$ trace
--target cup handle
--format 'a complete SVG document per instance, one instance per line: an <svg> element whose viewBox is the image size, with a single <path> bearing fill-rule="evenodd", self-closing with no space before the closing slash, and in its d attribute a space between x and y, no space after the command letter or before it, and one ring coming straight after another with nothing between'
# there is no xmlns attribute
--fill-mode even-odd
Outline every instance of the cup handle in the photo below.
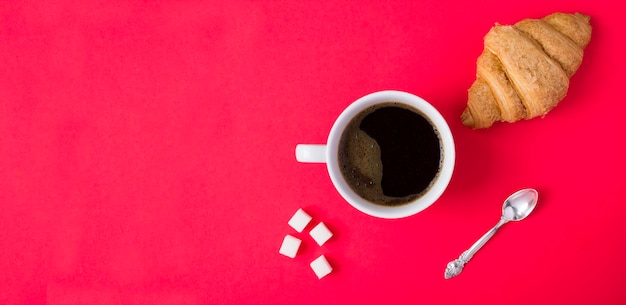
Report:
<svg viewBox="0 0 626 305"><path fill-rule="evenodd" d="M297 161L305 163L326 163L326 151L327 147L323 144L298 144L296 147L296 157Z"/></svg>

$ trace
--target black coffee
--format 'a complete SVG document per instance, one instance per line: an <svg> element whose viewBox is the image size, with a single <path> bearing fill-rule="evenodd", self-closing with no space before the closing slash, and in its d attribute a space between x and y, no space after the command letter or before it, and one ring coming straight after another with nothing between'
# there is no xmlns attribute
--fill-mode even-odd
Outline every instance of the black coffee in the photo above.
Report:
<svg viewBox="0 0 626 305"><path fill-rule="evenodd" d="M363 198L376 204L391 206L401 205L409 202L422 195L431 185L438 174L442 158L441 140L438 133L431 123L419 111L403 104L394 102L388 102L373 106L363 111L353 118L342 135L339 146L339 164L344 177L352 189Z"/></svg>

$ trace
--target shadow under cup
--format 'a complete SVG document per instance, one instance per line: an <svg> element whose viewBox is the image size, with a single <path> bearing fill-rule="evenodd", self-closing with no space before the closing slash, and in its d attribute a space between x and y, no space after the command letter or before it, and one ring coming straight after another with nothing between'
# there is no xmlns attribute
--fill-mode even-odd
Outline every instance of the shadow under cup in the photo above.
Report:
<svg viewBox="0 0 626 305"><path fill-rule="evenodd" d="M409 93L398 91L381 91L364 96L353 103L343 111L334 124L330 132L326 148L326 161L329 174L334 185L344 199L357 209L369 215L382 218L400 218L413 215L425 209L434 203L443 193L450 181L454 167L455 157L454 143L450 129L442 115L431 105L419 97ZM366 199L357 193L344 176L341 169L345 162L341 162L340 158L346 151L340 153L339 148L346 149L341 144L344 133L355 117L364 116L362 113L371 109L390 107L391 106L411 109L425 118L432 126L439 139L440 149L440 159L438 163L438 172L425 190L411 196L403 204L386 204L376 203Z"/></svg>

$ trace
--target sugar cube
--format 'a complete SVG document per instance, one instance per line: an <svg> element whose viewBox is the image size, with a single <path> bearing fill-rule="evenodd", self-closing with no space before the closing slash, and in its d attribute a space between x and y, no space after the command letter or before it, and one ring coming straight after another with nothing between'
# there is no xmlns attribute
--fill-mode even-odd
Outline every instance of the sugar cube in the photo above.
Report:
<svg viewBox="0 0 626 305"><path fill-rule="evenodd" d="M313 228L310 232L311 237L315 240L318 245L322 246L327 240L331 238L333 234L332 233L323 222L321 222Z"/></svg>
<svg viewBox="0 0 626 305"><path fill-rule="evenodd" d="M309 222L311 221L312 217L308 215L305 211L300 208L296 212L291 218L288 223L288 224L298 232L302 232Z"/></svg>
<svg viewBox="0 0 626 305"><path fill-rule="evenodd" d="M301 240L295 237L288 234L287 234L284 239L279 251L279 253L291 258L295 257L301 244Z"/></svg>
<svg viewBox="0 0 626 305"><path fill-rule="evenodd" d="M331 266L327 260L324 255L322 255L310 263L310 265L312 269L315 273L319 279L327 275L332 271L332 267Z"/></svg>

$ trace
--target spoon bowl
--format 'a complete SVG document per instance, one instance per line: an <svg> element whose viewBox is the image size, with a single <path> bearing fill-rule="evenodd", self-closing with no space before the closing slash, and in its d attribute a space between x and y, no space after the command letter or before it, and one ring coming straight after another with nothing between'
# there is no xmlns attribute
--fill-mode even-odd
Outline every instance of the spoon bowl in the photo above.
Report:
<svg viewBox="0 0 626 305"><path fill-rule="evenodd" d="M518 191L507 198L504 203L502 209L502 218L508 221L517 221L521 220L525 218L532 212L535 207L538 200L538 192L533 189L524 189L519 191Z"/></svg>

